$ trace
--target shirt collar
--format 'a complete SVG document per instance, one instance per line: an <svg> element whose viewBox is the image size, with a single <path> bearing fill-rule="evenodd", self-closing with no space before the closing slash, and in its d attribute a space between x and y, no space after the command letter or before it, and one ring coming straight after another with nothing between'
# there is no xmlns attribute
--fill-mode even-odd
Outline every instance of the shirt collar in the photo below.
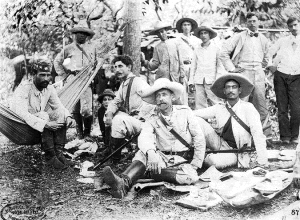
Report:
<svg viewBox="0 0 300 220"><path fill-rule="evenodd" d="M159 112L157 105L154 109L153 107L151 111L150 110L150 115L158 115L159 113ZM176 113L177 111L176 107L173 105L172 110L173 108L172 114Z"/></svg>
<svg viewBox="0 0 300 220"><path fill-rule="evenodd" d="M126 79L126 80L123 81L123 84L126 85L130 82L129 81L128 79L135 76L132 72L130 73L129 74Z"/></svg>
<svg viewBox="0 0 300 220"><path fill-rule="evenodd" d="M230 108L235 109L237 105L238 106L240 104L241 100L240 98L237 103L232 107L231 106L228 102L227 100L226 103Z"/></svg>

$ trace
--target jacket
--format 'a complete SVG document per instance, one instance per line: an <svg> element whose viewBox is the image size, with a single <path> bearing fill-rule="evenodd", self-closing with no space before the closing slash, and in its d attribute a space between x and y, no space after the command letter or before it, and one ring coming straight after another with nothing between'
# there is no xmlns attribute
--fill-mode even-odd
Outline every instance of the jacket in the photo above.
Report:
<svg viewBox="0 0 300 220"><path fill-rule="evenodd" d="M194 155L191 164L201 168L203 163L206 145L204 135L192 111L188 106L180 105L173 105L173 112L170 118L170 124L179 135L183 137L189 144L194 146ZM142 125L142 130L139 136L138 141L140 149L145 155L149 149L172 152L187 151L189 149L173 136L160 120L159 118L159 114L155 108L150 113L149 119Z"/></svg>
<svg viewBox="0 0 300 220"><path fill-rule="evenodd" d="M38 132L43 132L44 128L46 124L49 120L49 116L47 112L45 112L46 104L47 106L48 102L52 110L57 111L61 120L60 122L65 122L65 119L70 116L69 112L63 105L60 100L54 87L51 85L41 91L38 90L34 84L30 81L23 81L15 91L13 97L13 101L11 107L12 110L19 115L24 119L26 123L34 129L40 131Z"/></svg>
<svg viewBox="0 0 300 220"><path fill-rule="evenodd" d="M182 60L180 59L178 50L177 45L177 41L174 39L168 39L170 40L160 42L154 49L153 56L153 57L150 62L147 63L147 68L151 70L156 70L157 68L156 75L156 79L163 78L167 78L172 81L179 82L179 78L181 75L184 76L184 72Z"/></svg>
<svg viewBox="0 0 300 220"><path fill-rule="evenodd" d="M240 52L242 51L246 38L248 31L244 31L232 37L232 39L229 39L228 42L225 42L222 48L220 58L224 66L227 71L231 71L235 69L235 67L239 64L240 58ZM263 34L259 33L258 37L259 37L261 44L263 52L263 60L261 61L262 67L266 67L268 65L269 59L269 44L267 39ZM231 59L230 56L233 51L233 54Z"/></svg>

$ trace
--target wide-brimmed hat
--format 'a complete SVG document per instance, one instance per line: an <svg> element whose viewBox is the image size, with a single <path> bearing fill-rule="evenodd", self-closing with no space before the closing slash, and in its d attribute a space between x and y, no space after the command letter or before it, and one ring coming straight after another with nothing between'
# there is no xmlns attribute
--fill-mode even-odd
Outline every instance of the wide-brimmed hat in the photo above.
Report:
<svg viewBox="0 0 300 220"><path fill-rule="evenodd" d="M243 98L249 95L252 91L254 87L254 86L249 80L249 79L242 75L238 73L229 73L231 74L226 74L221 76L217 79L216 80L211 87L211 91L218 97L224 99L226 99L226 95L225 95L223 90L226 82L229 80L233 80L237 81L242 89L241 93L238 97Z"/></svg>
<svg viewBox="0 0 300 220"><path fill-rule="evenodd" d="M80 27L75 27L71 29L70 28L70 32L75 33L81 32L86 33L91 36L95 35L95 32L90 29L86 27L78 26Z"/></svg>
<svg viewBox="0 0 300 220"><path fill-rule="evenodd" d="M169 79L165 78L159 78L154 82L153 86L152 86L145 90L141 96L144 101L150 104L156 105L156 97L155 93L161 89L166 89L171 90L174 94L175 100L179 99L182 94L184 90L183 86L179 83L175 82L171 82Z"/></svg>
<svg viewBox="0 0 300 220"><path fill-rule="evenodd" d="M158 30L159 30L166 28L168 30L172 29L172 26L163 22L159 21L158 21L153 25L153 29L149 32L149 35L156 35Z"/></svg>
<svg viewBox="0 0 300 220"><path fill-rule="evenodd" d="M102 94L99 95L98 100L101 104L102 103L104 96L109 96L113 98L115 98L116 95L114 93L111 89L105 89Z"/></svg>
<svg viewBox="0 0 300 220"><path fill-rule="evenodd" d="M194 31L198 26L197 22L194 20L190 18L182 18L178 20L176 24L176 29L177 29L179 33L180 33L184 32L182 30L182 23L185 22L190 22L192 24L192 28L191 31Z"/></svg>
<svg viewBox="0 0 300 220"><path fill-rule="evenodd" d="M211 28L207 26L201 26L197 28L194 30L194 35L199 38L200 31L204 31L203 30L210 32L210 39L212 39L216 37L217 36L217 32L216 32Z"/></svg>

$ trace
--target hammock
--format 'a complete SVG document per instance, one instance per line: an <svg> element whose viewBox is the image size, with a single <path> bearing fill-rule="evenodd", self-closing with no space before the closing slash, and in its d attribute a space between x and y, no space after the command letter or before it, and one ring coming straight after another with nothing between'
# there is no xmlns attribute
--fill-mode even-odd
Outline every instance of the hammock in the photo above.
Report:
<svg viewBox="0 0 300 220"><path fill-rule="evenodd" d="M40 143L41 139L41 135L40 132L34 129L28 125L26 123L22 118L12 111L6 107L4 105L0 104L0 132L2 133L9 139L14 143L20 145L32 145Z"/></svg>
<svg viewBox="0 0 300 220"><path fill-rule="evenodd" d="M4 106L0 104L0 132L2 133L13 142L19 145L31 145L39 143L41 139L41 135L39 131L35 130L28 125L26 123L22 118L15 113ZM61 89L58 95L63 105L71 112L73 108L78 101L80 97L90 84L96 75L103 64L105 59L101 58L98 61L97 66L93 65L89 65L83 69ZM117 32L115 36L103 49L100 53L100 57L103 57L105 55L115 47L115 45L126 25L125 23ZM45 111L46 111L50 108L47 104Z"/></svg>

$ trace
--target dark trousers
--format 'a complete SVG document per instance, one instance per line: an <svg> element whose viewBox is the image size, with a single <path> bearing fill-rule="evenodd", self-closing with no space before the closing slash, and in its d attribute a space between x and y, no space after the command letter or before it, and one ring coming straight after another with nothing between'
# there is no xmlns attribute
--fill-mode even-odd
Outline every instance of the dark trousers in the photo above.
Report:
<svg viewBox="0 0 300 220"><path fill-rule="evenodd" d="M277 71L274 74L274 85L276 96L278 111L278 117L280 137L282 139L297 139L299 134L300 114L300 75L290 75ZM288 117L290 112L290 118Z"/></svg>

